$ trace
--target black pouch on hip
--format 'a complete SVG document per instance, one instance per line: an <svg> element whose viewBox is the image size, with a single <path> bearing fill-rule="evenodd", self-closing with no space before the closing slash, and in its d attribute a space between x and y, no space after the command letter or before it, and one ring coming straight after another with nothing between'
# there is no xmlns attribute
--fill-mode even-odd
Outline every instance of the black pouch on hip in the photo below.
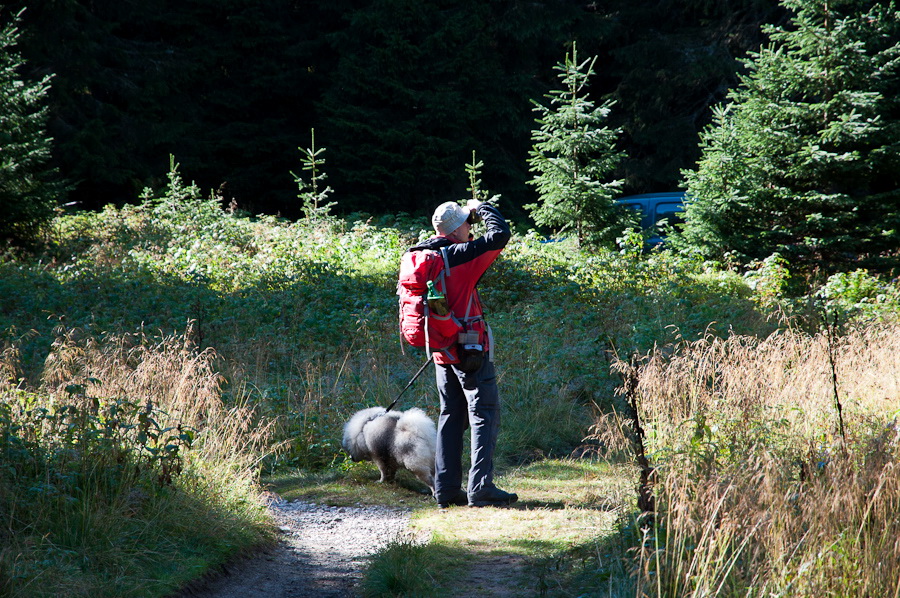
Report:
<svg viewBox="0 0 900 598"><path fill-rule="evenodd" d="M476 331L467 331L459 334L457 351L460 362L457 367L464 372L469 373L477 371L481 368L484 358L484 347L480 342L479 333Z"/></svg>

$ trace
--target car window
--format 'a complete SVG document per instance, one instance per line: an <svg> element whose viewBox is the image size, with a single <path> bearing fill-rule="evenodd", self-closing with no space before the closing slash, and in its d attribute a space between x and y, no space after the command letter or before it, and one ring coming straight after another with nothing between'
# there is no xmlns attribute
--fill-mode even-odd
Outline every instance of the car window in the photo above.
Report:
<svg viewBox="0 0 900 598"><path fill-rule="evenodd" d="M680 222L684 222L683 213L684 208L682 204L677 202L662 202L657 205L656 215L658 220L664 218L668 218L670 223Z"/></svg>
<svg viewBox="0 0 900 598"><path fill-rule="evenodd" d="M667 224L678 229L680 225L684 223L684 210L683 205L679 202L660 202L656 207L656 216L657 230L661 233L661 228L658 223L662 220L666 220Z"/></svg>
<svg viewBox="0 0 900 598"><path fill-rule="evenodd" d="M662 229L658 224L660 220L666 220L668 224L680 228L684 223L683 204L684 192L678 192L647 193L622 197L616 200L617 204L635 212L639 215L641 228L649 234L649 245L658 244L668 231Z"/></svg>
<svg viewBox="0 0 900 598"><path fill-rule="evenodd" d="M643 204L638 202L622 202L620 205L636 213L638 222L641 227L646 228L649 224L651 216L644 208Z"/></svg>

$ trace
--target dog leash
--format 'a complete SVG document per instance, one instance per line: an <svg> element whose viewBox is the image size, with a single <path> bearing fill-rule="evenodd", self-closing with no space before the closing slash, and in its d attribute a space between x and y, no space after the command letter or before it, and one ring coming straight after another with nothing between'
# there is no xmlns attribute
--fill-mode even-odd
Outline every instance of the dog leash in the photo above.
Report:
<svg viewBox="0 0 900 598"><path fill-rule="evenodd" d="M406 392L432 361L429 355L429 358L421 367L418 371L412 378L403 390L399 394L395 400L386 408L386 412L391 410L397 403L405 392Z"/></svg>

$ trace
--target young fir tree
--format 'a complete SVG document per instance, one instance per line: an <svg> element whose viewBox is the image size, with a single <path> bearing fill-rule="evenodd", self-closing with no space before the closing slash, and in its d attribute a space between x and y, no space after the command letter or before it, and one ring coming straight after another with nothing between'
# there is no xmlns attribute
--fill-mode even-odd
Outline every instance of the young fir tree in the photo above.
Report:
<svg viewBox="0 0 900 598"><path fill-rule="evenodd" d="M695 170L683 172L690 197L683 233L672 240L675 245L714 258L730 256L746 263L778 253L802 269L822 268L827 271L863 267L885 270L900 265L900 127L898 61L900 56L898 14L894 4L871 0L782 0L783 5L795 13L789 27L766 27L771 43L745 61L747 70L738 87L730 91L728 105L715 109L713 124L701 134L702 155Z"/></svg>
<svg viewBox="0 0 900 598"><path fill-rule="evenodd" d="M536 174L530 183L538 189L539 203L524 206L538 225L551 227L561 232L573 230L581 244L611 244L627 225L627 215L612 200L623 180L608 180L623 155L614 147L620 130L605 126L613 102L607 101L597 108L587 95L587 83L593 72L596 57L578 62L576 46L573 42L571 53L567 53L564 61L556 66L563 87L544 95L549 101L548 107L534 101L535 109L541 116L535 121L541 126L532 132L533 147L529 159L530 171Z"/></svg>
<svg viewBox="0 0 900 598"><path fill-rule="evenodd" d="M305 149L299 148L302 154L302 169L310 174L310 179L307 183L302 176L292 172L294 179L298 186L298 197L302 203L301 207L306 221L313 224L327 223L331 218L330 211L338 202L328 202L328 198L333 191L331 187L323 184L327 176L322 168L326 160L321 156L326 148L315 148L315 133L314 128L311 132L311 147Z"/></svg>
<svg viewBox="0 0 900 598"><path fill-rule="evenodd" d="M20 36L16 26L20 19L21 13L0 30L0 241L27 242L33 240L41 227L52 218L58 194L63 190L55 183L56 173L47 164L50 157L51 141L46 135L47 108L44 101L49 88L50 75L36 82L25 82L20 73L24 63L19 54L12 49Z"/></svg>
<svg viewBox="0 0 900 598"><path fill-rule="evenodd" d="M465 165L465 169L469 179L469 185L468 190L471 194L471 199L494 204L499 201L500 195L495 195L491 196L489 191L483 188L481 178L481 173L484 165L482 160L476 160L476 153L473 149L472 154L472 162Z"/></svg>

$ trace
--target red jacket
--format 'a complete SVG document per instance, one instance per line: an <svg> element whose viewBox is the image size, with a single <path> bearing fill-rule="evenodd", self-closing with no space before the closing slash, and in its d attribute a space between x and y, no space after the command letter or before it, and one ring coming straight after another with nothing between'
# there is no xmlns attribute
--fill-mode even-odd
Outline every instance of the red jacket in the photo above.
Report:
<svg viewBox="0 0 900 598"><path fill-rule="evenodd" d="M480 340L486 351L490 351L490 340L486 324L483 318L483 307L477 292L476 286L482 276L507 244L511 236L510 228L504 218L496 208L487 204L482 204L477 211L482 218L486 228L485 235L464 243L456 243L443 236L433 237L408 250L413 251L430 249L439 251L443 247L447 247L449 274L445 278L445 292L451 312L469 330L477 330L480 334ZM458 362L455 344L447 350L435 352L434 362L441 364L449 364Z"/></svg>

